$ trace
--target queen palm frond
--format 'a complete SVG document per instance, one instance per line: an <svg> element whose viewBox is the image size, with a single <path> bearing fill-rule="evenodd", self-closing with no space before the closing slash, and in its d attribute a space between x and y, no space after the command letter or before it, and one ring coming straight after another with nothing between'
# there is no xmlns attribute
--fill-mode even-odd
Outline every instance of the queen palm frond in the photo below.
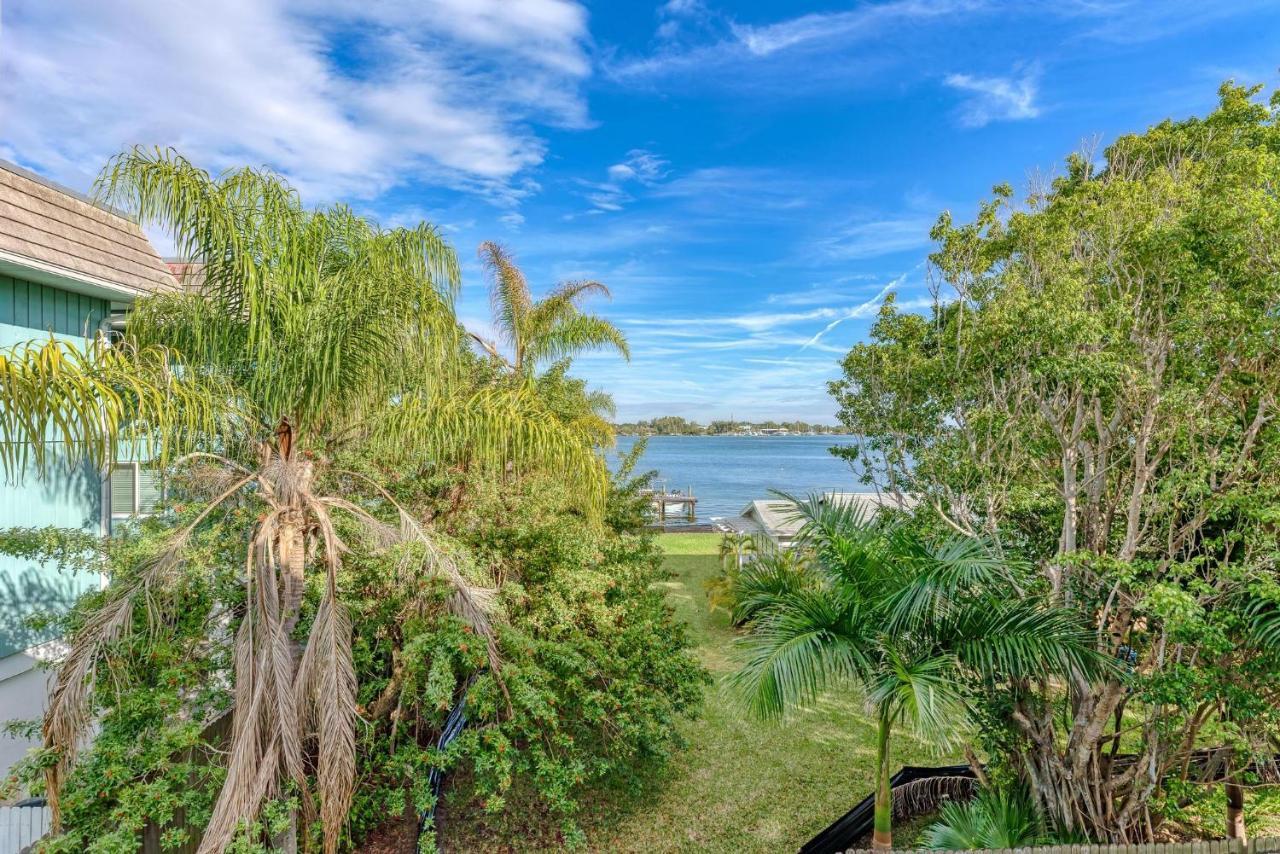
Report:
<svg viewBox="0 0 1280 854"><path fill-rule="evenodd" d="M12 476L32 467L41 474L57 464L70 465L86 460L101 470L113 462L122 445L137 454L145 449L161 463L204 442L218 442L236 431L240 413L225 384L205 382L170 348L158 345L137 348L127 345L110 345L101 337L81 345L71 340L52 338L20 343L0 353L0 431L0 466Z"/></svg>
<svg viewBox="0 0 1280 854"><path fill-rule="evenodd" d="M592 434L550 416L527 388L487 387L465 397L432 393L403 398L372 417L364 429L371 449L387 461L426 460L447 464L465 462L480 471L517 474L533 469L557 471L581 508L599 514L608 488L608 475L603 460L591 450Z"/></svg>
<svg viewBox="0 0 1280 854"><path fill-rule="evenodd" d="M530 290L523 274L503 247L495 242L487 241L479 246L479 255L491 279L491 304L500 334L513 349L515 366L519 369L524 359L524 340L528 317L532 310L533 302Z"/></svg>
<svg viewBox="0 0 1280 854"><path fill-rule="evenodd" d="M598 389L586 392L586 403L592 413L601 418L605 417L614 418L617 414L617 408L613 396L607 392Z"/></svg>
<svg viewBox="0 0 1280 854"><path fill-rule="evenodd" d="M171 345L202 372L235 381L242 407L253 409L260 424L273 426L284 416L306 437L329 412L367 402L371 389L383 388L403 350L405 331L450 311L458 282L457 258L438 232L429 226L383 230L343 206L309 212L286 181L271 173L250 168L213 177L171 151L136 149L115 157L98 182L101 197L171 231L182 256L200 266L193 293L162 294L137 303L126 332L139 346Z"/></svg>
<svg viewBox="0 0 1280 854"><path fill-rule="evenodd" d="M630 351L624 334L610 321L591 315L575 314L540 329L536 326L540 333L527 343L526 360L532 365L561 358L570 357L587 350L594 350L608 347L615 350L626 359L630 359Z"/></svg>

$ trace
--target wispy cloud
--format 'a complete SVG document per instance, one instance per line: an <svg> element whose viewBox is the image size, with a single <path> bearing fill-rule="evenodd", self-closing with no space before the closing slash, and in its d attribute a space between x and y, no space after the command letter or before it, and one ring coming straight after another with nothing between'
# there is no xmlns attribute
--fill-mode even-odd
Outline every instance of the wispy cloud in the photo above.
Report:
<svg viewBox="0 0 1280 854"><path fill-rule="evenodd" d="M668 161L654 153L643 149L631 149L623 160L608 167L606 171L607 180L600 182L579 179L577 183L585 190L584 195L597 211L610 212L620 211L627 203L635 200L630 190L637 186L651 186L667 174Z"/></svg>
<svg viewBox="0 0 1280 854"><path fill-rule="evenodd" d="M929 233L936 217L914 214L900 217L866 220L857 220L835 229L815 242L815 251L826 260L854 260L874 258L912 250L922 249L930 245Z"/></svg>
<svg viewBox="0 0 1280 854"><path fill-rule="evenodd" d="M753 56L766 56L785 50L821 42L844 41L851 37L861 40L872 36L883 27L907 21L918 22L975 10L987 4L977 0L900 0L881 4L864 4L847 11L810 14L764 26L733 26L733 33L741 45Z"/></svg>
<svg viewBox="0 0 1280 854"><path fill-rule="evenodd" d="M906 273L886 285L872 298L848 311L844 316L837 317L819 331L800 348L801 352L812 347L817 346L824 337L846 321L870 316L878 310L885 295L899 286L906 278Z"/></svg>
<svg viewBox="0 0 1280 854"><path fill-rule="evenodd" d="M701 0L668 0L657 9L659 24L655 33L657 38L664 41L671 41L677 39L705 26L718 16Z"/></svg>
<svg viewBox="0 0 1280 854"><path fill-rule="evenodd" d="M265 163L287 174L313 201L345 197L371 198L406 180L425 180L483 196L511 208L535 188L525 173L544 159L545 142L531 130L531 122L571 127L588 125L580 84L589 73L587 15L579 4L565 0L427 0L351 4L328 0L227 0L215 4L183 3L179 11L161 0L69 1L5 4L4 48L0 55L1 151L56 178L82 187L110 155L132 144L174 145L206 167L217 169L248 163Z"/></svg>
<svg viewBox="0 0 1280 854"><path fill-rule="evenodd" d="M951 74L945 80L946 85L966 94L958 113L959 122L966 127L982 127L993 121L1011 121L1035 118L1040 115L1041 110L1036 101L1038 93L1038 70L1033 68L1018 76L978 76L967 74Z"/></svg>
<svg viewBox="0 0 1280 854"><path fill-rule="evenodd" d="M668 161L654 153L643 149L633 149L627 153L624 160L609 167L607 172L610 179L618 182L635 181L645 184L649 184L662 178L667 174Z"/></svg>
<svg viewBox="0 0 1280 854"><path fill-rule="evenodd" d="M843 50L882 36L892 28L920 24L990 7L988 0L892 0L882 3L863 3L850 10L807 14L766 24L747 24L704 14L696 17L707 39L700 43L664 44L649 56L622 58L609 63L606 70L616 79L637 81L690 72L704 75L792 51L831 49ZM670 36L680 31L684 17L663 9L659 34ZM705 11L700 5L679 3L680 7L688 6Z"/></svg>

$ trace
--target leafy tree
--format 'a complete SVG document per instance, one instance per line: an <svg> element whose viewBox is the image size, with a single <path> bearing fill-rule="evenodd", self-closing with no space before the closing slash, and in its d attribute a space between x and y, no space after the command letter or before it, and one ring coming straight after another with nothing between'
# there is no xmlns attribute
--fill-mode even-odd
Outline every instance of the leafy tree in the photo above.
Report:
<svg viewBox="0 0 1280 854"><path fill-rule="evenodd" d="M1275 691L1280 664L1273 627L1280 605L1275 573L1280 509L1280 235L1280 127L1275 106L1257 103L1258 90L1226 84L1211 115L1156 125L1145 133L1118 138L1099 158L1089 151L1069 158L1064 176L1032 186L1022 206L1003 185L970 223L957 224L945 213L934 229L938 298L930 318L901 313L887 301L866 344L853 347L833 388L843 424L863 438L859 453L870 476L921 496L940 525L985 534L1006 554L1030 561L1039 569L1038 588L1098 628L1098 653L1126 662L1126 671L1096 682L1035 680L986 693L983 737L992 754L1028 782L1040 808L1065 830L1128 843L1151 841L1161 816L1176 811L1202 773L1193 752L1206 746L1230 748L1229 779L1272 746L1280 731ZM1124 750L1138 753L1132 763L1112 761Z"/></svg>
<svg viewBox="0 0 1280 854"><path fill-rule="evenodd" d="M746 662L733 680L758 715L776 718L832 689L861 690L877 721L877 779L873 846L884 851L892 847L891 734L895 726L910 725L920 739L945 747L955 742L966 719L967 688L1050 673L1078 678L1101 669L1089 628L1073 614L1029 596L1008 599L999 593L1019 584L1014 568L993 557L979 540L957 536L928 540L910 526L892 518L868 519L858 507L833 504L815 496L793 503L803 524L797 547L812 550L812 580L797 572L790 585L778 587L757 604L742 642Z"/></svg>
<svg viewBox="0 0 1280 854"><path fill-rule="evenodd" d="M97 341L85 351L61 340L21 345L0 357L5 468L48 467L43 443L56 434L67 454L105 462L121 437L148 452L204 474L204 506L140 572L117 582L77 629L56 679L44 725L45 742L56 757L48 770L48 794L58 820L60 790L91 720L88 704L103 658L136 627L172 619L173 589L197 529L227 502L256 504L240 540L246 548L245 601L236 614L232 680L237 691L226 778L200 848L221 851L271 797L292 787L308 820L317 800L326 851L337 848L355 785L356 693L349 611L338 595L344 546L336 517L343 516L402 549L417 572L448 581L454 611L484 640L493 671L499 668L485 589L469 580L423 526L398 507L378 481L335 464L346 451L361 449L346 462L464 463L479 473L549 466L577 485L584 509L599 514L608 478L585 437L553 420L523 389L457 387L458 328L451 309L458 268L453 252L430 226L383 231L342 206L309 211L281 178L248 168L213 178L174 153L137 149L115 158L98 181L101 197L171 231L181 254L198 265L189 289L139 300L122 342ZM313 577L323 590L304 637L298 637L304 592Z"/></svg>

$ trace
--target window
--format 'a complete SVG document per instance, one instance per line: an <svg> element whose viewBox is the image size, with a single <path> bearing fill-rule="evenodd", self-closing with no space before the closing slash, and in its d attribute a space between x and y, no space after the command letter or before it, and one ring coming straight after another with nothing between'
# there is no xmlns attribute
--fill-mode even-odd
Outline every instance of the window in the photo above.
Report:
<svg viewBox="0 0 1280 854"><path fill-rule="evenodd" d="M117 462L112 468L110 475L110 508L112 521L142 515L148 515L154 512L163 495L162 485L159 471L144 464L136 462Z"/></svg>

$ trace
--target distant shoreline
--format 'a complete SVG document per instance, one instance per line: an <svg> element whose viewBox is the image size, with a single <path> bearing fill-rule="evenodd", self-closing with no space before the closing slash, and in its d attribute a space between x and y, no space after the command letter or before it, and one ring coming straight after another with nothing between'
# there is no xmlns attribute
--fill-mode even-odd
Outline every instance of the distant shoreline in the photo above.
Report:
<svg viewBox="0 0 1280 854"><path fill-rule="evenodd" d="M810 433L791 433L781 434L759 433L652 433L616 432L615 435L639 438L670 437L688 437L711 438L736 437L743 438L784 438L802 437L806 438L823 437L847 437L856 435L848 432Z"/></svg>

